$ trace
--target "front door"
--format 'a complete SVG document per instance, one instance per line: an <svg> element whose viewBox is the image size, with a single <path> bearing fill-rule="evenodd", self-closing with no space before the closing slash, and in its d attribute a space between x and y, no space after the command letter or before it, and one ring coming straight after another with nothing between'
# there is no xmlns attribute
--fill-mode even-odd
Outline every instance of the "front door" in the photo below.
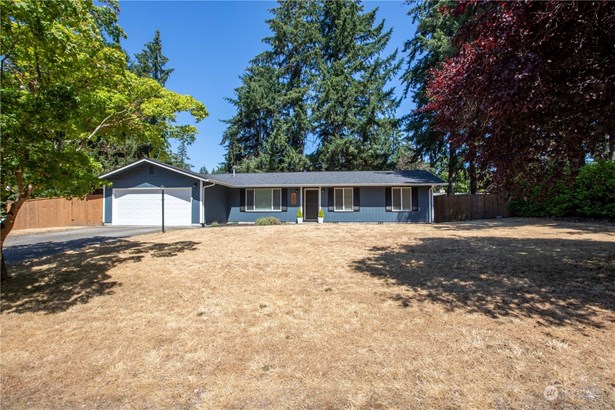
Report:
<svg viewBox="0 0 615 410"><path fill-rule="evenodd" d="M319 189L305 189L304 194L304 212L305 220L317 220L319 208Z"/></svg>

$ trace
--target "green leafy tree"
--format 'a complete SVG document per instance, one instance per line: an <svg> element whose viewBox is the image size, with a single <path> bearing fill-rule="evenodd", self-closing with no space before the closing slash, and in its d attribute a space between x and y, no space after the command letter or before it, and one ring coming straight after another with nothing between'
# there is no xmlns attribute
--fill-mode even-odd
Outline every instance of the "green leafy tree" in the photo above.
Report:
<svg viewBox="0 0 615 410"><path fill-rule="evenodd" d="M165 127L169 130L156 143L143 139L142 135L128 132L123 144L109 144L106 140L92 146L93 153L103 166L104 170L108 171L135 161L142 158L154 158L185 169L191 169L187 152L188 146L194 142L195 135L188 129L168 123ZM150 42L146 43L143 50L135 55L134 59L129 59L128 67L130 71L143 78L151 78L164 87L170 75L175 69L166 67L169 60L163 53L163 46L160 31L156 30L154 37ZM151 117L146 120L153 125L166 120L162 118ZM177 142L177 150L173 152L171 144L172 139Z"/></svg>
<svg viewBox="0 0 615 410"><path fill-rule="evenodd" d="M128 135L137 135L156 146L164 145L162 135L177 132L177 126L169 126L178 112L187 111L198 121L208 116L204 105L190 96L168 91L152 79L139 77L127 70L126 57L118 44L123 33L117 22L118 3L113 1L96 4L86 0L71 2L1 1L0 38L2 49L0 81L1 85L2 112L0 116L1 140L1 203L11 202L2 222L1 242L6 239L24 202L38 192L49 192L66 196L83 196L101 185L97 177L103 168L90 147L101 141L111 144L124 144ZM182 126L181 132L196 135L196 127ZM2 257L2 277L6 279L6 268ZM161 118L160 122L152 123L148 118Z"/></svg>

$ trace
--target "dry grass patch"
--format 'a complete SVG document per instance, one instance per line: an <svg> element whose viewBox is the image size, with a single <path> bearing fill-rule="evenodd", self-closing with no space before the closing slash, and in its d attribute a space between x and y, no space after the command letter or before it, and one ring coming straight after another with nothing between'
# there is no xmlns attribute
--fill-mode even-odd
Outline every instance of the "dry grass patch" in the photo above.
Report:
<svg viewBox="0 0 615 410"><path fill-rule="evenodd" d="M16 277L2 287L2 407L7 408L294 408L615 408L615 273L615 228L611 225L509 220L462 224L412 225L323 225L227 227L146 235L9 267ZM558 398L548 402L542 392L548 385L557 387Z"/></svg>

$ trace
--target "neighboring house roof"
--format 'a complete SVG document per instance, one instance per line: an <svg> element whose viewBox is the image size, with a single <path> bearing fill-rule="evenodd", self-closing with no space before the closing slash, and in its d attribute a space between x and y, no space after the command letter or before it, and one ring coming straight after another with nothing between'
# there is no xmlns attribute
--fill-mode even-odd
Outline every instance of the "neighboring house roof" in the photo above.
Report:
<svg viewBox="0 0 615 410"><path fill-rule="evenodd" d="M443 180L425 170L385 171L332 171L298 172L254 173L219 174L201 174L173 166L151 159L143 159L100 176L103 179L125 171L144 162L153 164L169 170L201 180L226 186L240 188L255 187L334 186L388 186L421 185L429 186L446 184Z"/></svg>

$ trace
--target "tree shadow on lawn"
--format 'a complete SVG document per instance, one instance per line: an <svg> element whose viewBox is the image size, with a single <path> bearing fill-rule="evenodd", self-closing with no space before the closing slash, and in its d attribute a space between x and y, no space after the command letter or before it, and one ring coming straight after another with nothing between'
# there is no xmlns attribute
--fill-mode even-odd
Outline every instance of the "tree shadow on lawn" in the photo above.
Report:
<svg viewBox="0 0 615 410"><path fill-rule="evenodd" d="M545 227L569 230L568 234L575 235L581 235L586 233L605 234L615 237L615 224L609 221L589 220L582 220L578 218L530 218L512 217L514 218L493 219L451 222L444 222L433 224L434 229L441 231L478 231L488 229L496 228L500 229L524 227L528 226Z"/></svg>
<svg viewBox="0 0 615 410"><path fill-rule="evenodd" d="M77 249L69 252L55 253L36 258L32 258L8 267L11 278L2 283L0 312L12 313L41 312L52 314L64 311L75 305L86 303L94 297L114 294L114 288L122 284L111 279L107 272L111 269L121 264L139 262L146 254L155 257L173 257L183 252L195 250L199 242L185 241L170 243L156 243L122 240L114 240L97 245L85 247L81 249L77 246L67 247L66 243L56 244L45 244L51 246L60 246L67 249Z"/></svg>
<svg viewBox="0 0 615 410"><path fill-rule="evenodd" d="M386 280L390 285L402 285L412 292L400 292L389 296L405 307L425 301L437 302L450 310L462 309L472 313L477 312L493 317L512 317L539 318L547 325L583 325L601 328L606 321L615 321L615 246L613 242L561 239L520 239L485 237L463 238L429 238L419 239L416 245L404 245L397 249L374 247L370 249L371 255L353 263L355 269ZM606 316L599 310L607 310Z"/></svg>

